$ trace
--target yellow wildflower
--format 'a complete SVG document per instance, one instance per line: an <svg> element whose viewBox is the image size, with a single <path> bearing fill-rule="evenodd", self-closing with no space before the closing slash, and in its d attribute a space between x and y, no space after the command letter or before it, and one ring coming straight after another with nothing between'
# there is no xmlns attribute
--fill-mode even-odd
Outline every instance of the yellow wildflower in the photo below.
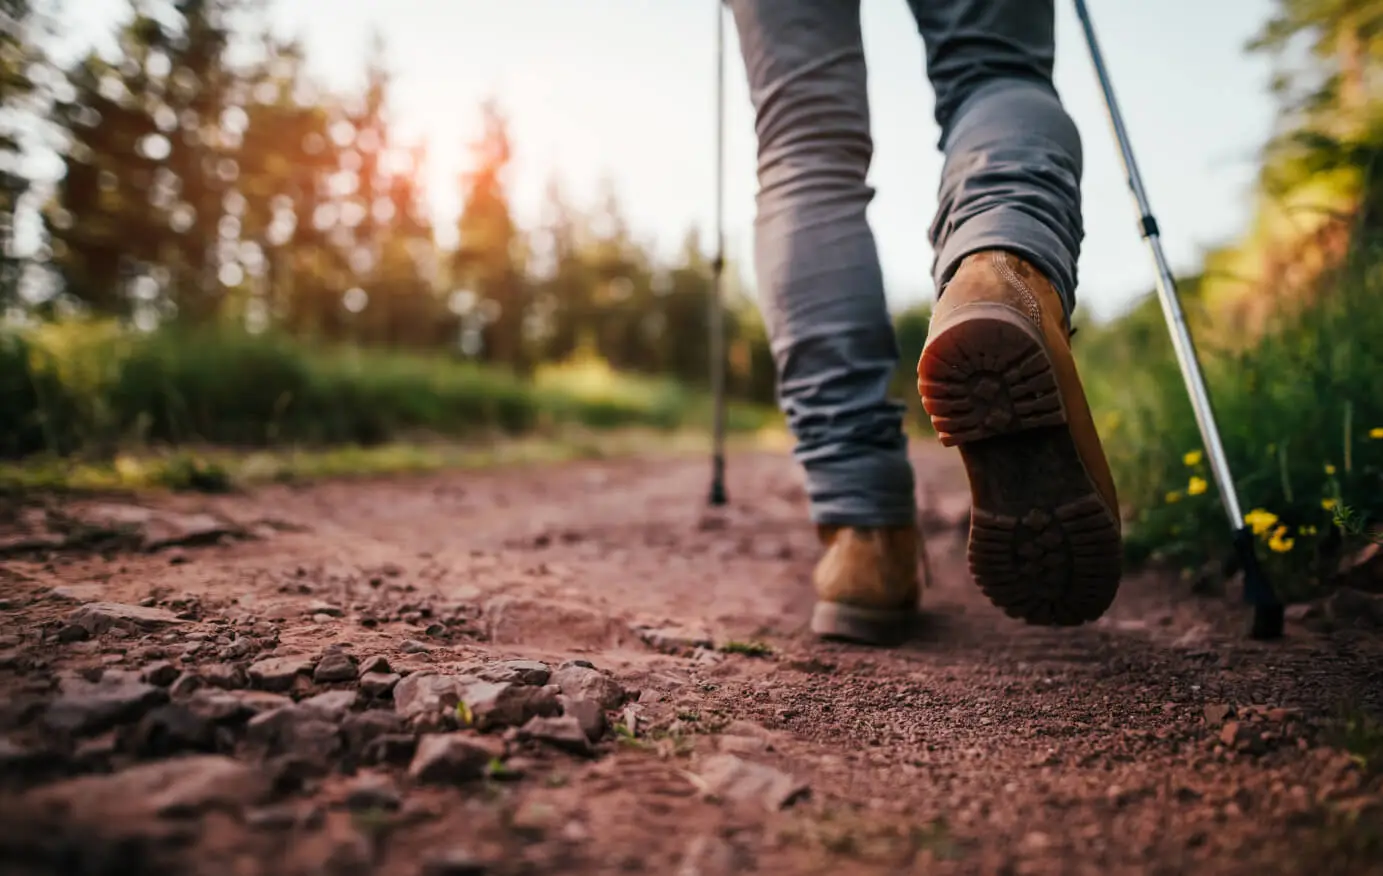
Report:
<svg viewBox="0 0 1383 876"><path fill-rule="evenodd" d="M1336 469L1334 465L1327 463L1324 468L1325 474L1329 476L1335 475Z"/></svg>
<svg viewBox="0 0 1383 876"><path fill-rule="evenodd" d="M1337 500L1333 498L1326 498L1321 500L1321 506L1324 510L1333 511L1337 505Z"/></svg>
<svg viewBox="0 0 1383 876"><path fill-rule="evenodd" d="M1203 460L1203 452L1200 450L1193 450L1188 452L1184 455L1183 460L1186 466L1191 467L1198 465Z"/></svg>
<svg viewBox="0 0 1383 876"><path fill-rule="evenodd" d="M1182 497L1182 493L1179 491L1171 491L1166 494L1165 501L1169 504L1177 503Z"/></svg>
<svg viewBox="0 0 1383 876"><path fill-rule="evenodd" d="M1308 536L1312 536L1316 535L1318 531L1316 526L1312 525L1304 525L1299 527L1298 532L1299 535Z"/></svg>
<svg viewBox="0 0 1383 876"><path fill-rule="evenodd" d="M1251 511L1245 515L1244 523L1251 527L1255 535L1261 536L1268 532L1278 521L1278 516L1262 508Z"/></svg>
<svg viewBox="0 0 1383 876"><path fill-rule="evenodd" d="M1284 526L1279 526L1273 534L1268 543L1269 548L1275 552L1282 553L1290 551L1294 545L1294 539L1287 537L1288 527Z"/></svg>
<svg viewBox="0 0 1383 876"><path fill-rule="evenodd" d="M1206 480L1197 476L1192 476L1188 484L1187 491L1188 495L1195 496L1206 492L1208 485Z"/></svg>
<svg viewBox="0 0 1383 876"><path fill-rule="evenodd" d="M1383 439L1383 427L1374 427L1369 432L1369 437L1372 439Z"/></svg>

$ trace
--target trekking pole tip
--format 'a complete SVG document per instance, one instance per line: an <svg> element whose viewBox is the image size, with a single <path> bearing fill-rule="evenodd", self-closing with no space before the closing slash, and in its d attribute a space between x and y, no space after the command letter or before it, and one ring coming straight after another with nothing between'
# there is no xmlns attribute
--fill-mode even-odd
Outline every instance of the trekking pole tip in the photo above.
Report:
<svg viewBox="0 0 1383 876"><path fill-rule="evenodd" d="M1285 607L1277 597L1264 571L1256 553L1253 534L1250 528L1244 527L1236 531L1234 539L1236 553L1244 576L1243 589L1245 601L1254 607L1249 637L1256 640L1274 640L1284 637Z"/></svg>

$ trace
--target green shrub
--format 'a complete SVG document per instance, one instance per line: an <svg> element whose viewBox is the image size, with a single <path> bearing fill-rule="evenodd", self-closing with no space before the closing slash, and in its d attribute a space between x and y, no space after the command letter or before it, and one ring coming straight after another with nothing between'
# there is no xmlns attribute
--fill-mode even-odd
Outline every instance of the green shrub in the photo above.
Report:
<svg viewBox="0 0 1383 876"><path fill-rule="evenodd" d="M1276 582L1285 595L1300 596L1319 584L1383 517L1383 348L1383 307L1383 254L1375 249L1343 268L1332 282L1307 301L1285 302L1263 337L1242 350L1197 339L1222 436L1248 521L1254 526ZM1133 514L1128 542L1131 560L1157 557L1189 569L1223 556L1228 547L1227 520L1206 459L1196 422L1155 301L1148 301L1117 324L1077 338L1076 347L1123 501ZM1194 281L1187 296L1195 304Z"/></svg>

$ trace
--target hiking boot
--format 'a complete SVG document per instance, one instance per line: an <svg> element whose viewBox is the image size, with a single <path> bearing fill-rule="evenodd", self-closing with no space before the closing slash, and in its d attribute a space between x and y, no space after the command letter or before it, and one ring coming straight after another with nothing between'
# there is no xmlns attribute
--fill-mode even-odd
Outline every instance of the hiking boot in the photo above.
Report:
<svg viewBox="0 0 1383 876"><path fill-rule="evenodd" d="M918 366L918 390L941 443L959 448L971 484L972 510L968 556L971 574L990 600L1011 616L1038 625L1076 625L1100 618L1115 598L1122 571L1121 528L1115 486L1071 355L1069 322L1057 292L1039 271L1016 255L1001 251L985 251L966 257L938 301Z"/></svg>
<svg viewBox="0 0 1383 876"><path fill-rule="evenodd" d="M816 568L813 577L818 599L812 618L811 631L822 637L879 645L898 643L904 637L917 612L919 595L918 560L918 535L914 527L879 528L873 529L822 526L817 529L826 551Z"/></svg>

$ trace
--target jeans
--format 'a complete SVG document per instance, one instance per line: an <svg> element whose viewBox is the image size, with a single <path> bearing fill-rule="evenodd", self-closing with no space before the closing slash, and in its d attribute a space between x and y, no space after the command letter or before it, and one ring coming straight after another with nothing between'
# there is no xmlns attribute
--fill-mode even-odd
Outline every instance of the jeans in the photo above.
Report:
<svg viewBox="0 0 1383 876"><path fill-rule="evenodd" d="M733 11L755 116L758 183L754 254L759 296L777 370L779 404L797 441L795 456L805 470L812 517L819 524L875 527L911 525L915 517L914 484L903 426L904 408L887 395L900 356L886 302L875 240L865 214L874 192L866 181L873 151L858 0L725 0ZM1055 0L908 0L924 44L944 159L937 212L930 228L935 284L940 293L965 256L984 249L1005 249L1028 259L1052 281L1069 311L1073 307L1078 255L1083 234L1080 197L1081 139L1053 87Z"/></svg>

